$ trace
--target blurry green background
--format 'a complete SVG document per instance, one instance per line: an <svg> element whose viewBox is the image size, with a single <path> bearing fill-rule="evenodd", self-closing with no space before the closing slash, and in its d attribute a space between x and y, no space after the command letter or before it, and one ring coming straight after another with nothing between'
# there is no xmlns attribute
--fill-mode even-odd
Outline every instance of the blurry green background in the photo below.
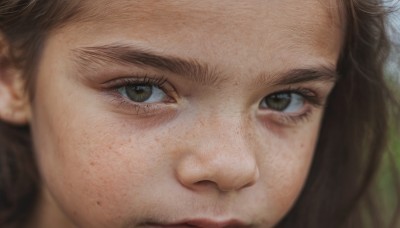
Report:
<svg viewBox="0 0 400 228"><path fill-rule="evenodd" d="M400 211L395 212L400 209L400 192L396 192L394 185L400 185L400 110L394 117L391 135L391 142L387 153L384 158L384 160L379 173L376 179L376 186L379 193L383 196L381 204L382 204L382 211L377 211L386 217L389 223L391 217L394 216L400 219ZM392 51L392 54L387 66L387 76L390 84L395 92L400 104L400 0L393 0L391 1L387 1L388 6L393 6L397 9L389 16L389 25L391 38L394 44ZM397 169L397 175L394 175L393 165L395 165ZM400 224L396 224L400 227Z"/></svg>

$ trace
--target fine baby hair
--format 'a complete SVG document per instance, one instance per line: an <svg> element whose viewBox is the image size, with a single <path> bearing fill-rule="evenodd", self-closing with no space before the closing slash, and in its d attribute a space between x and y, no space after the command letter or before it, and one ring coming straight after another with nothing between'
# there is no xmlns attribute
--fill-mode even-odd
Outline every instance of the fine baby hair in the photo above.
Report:
<svg viewBox="0 0 400 228"><path fill-rule="evenodd" d="M399 137L400 121L399 85L386 69L389 57L396 62L398 55L389 56L396 48L389 36L388 15L395 10L382 0L236 1L232 0L212 1L171 0L167 1L89 0L0 0L0 227L204 227L217 228L228 227L329 228L399 227L400 201L399 157L390 145Z"/></svg>

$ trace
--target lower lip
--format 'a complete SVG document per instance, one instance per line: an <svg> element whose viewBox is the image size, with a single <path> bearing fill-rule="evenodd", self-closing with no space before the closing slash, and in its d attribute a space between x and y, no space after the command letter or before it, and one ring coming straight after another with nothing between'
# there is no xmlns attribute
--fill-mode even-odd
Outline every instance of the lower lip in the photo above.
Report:
<svg viewBox="0 0 400 228"><path fill-rule="evenodd" d="M146 228L193 228L196 226L186 225L165 225L155 224L153 225L147 225Z"/></svg>
<svg viewBox="0 0 400 228"><path fill-rule="evenodd" d="M143 227L148 228L195 228L196 226L184 224L167 225L159 224L148 224Z"/></svg>
<svg viewBox="0 0 400 228"><path fill-rule="evenodd" d="M173 224L169 225L163 224L148 224L144 227L149 228L227 228L244 227L244 226L237 223L232 223L228 222L224 223L218 223L212 222L205 220L198 220L194 221L189 221L184 223L178 224Z"/></svg>

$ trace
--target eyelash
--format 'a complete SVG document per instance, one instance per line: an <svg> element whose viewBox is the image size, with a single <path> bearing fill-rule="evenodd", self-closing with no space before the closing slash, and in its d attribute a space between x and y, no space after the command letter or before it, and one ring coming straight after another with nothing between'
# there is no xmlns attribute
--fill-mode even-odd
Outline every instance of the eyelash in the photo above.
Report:
<svg viewBox="0 0 400 228"><path fill-rule="evenodd" d="M174 92L174 88L166 86L167 80L164 76L157 76L143 75L145 76L140 76L120 78L115 80L109 81L104 83L105 88L112 93L114 97L113 102L117 103L117 105L125 109L134 109L134 111L137 115L141 115L152 114L160 109L159 104L155 104L137 103L130 101L126 98L121 95L118 91L119 88L126 86L131 86L139 84L142 84L156 87L160 89L167 95L171 102L171 103L175 101L172 95Z"/></svg>
<svg viewBox="0 0 400 228"><path fill-rule="evenodd" d="M299 95L305 99L305 105L309 104L313 107L319 108L323 106L324 106L322 99L318 94L318 93L312 91L312 90L301 87L288 87L287 89L281 90L268 95L266 97L270 96L274 94L287 93L294 93ZM287 114L280 112L271 110L274 112L276 112L280 114L279 122L285 124L297 124L301 122L307 122L312 114L313 110L312 108L307 108L307 110L303 113L296 115L291 114Z"/></svg>
<svg viewBox="0 0 400 228"><path fill-rule="evenodd" d="M135 103L125 98L118 92L118 88L140 84L142 84L154 86L160 89L171 99L171 103L176 102L173 96L175 89L171 86L166 86L167 80L164 76L143 75L145 76L140 76L120 78L116 80L109 81L104 83L107 90L112 92L114 96L114 102L126 109L133 109L137 115L153 114L162 108L158 106L163 104L155 104ZM305 99L305 105L310 105L317 108L323 106L322 98L312 91L312 90L301 87L290 87L270 94L266 97L276 94L283 93L294 93L299 95ZM285 113L272 110L273 113L278 113L279 117L278 121L283 124L297 124L300 122L307 122L312 113L313 109L308 107L307 110L300 114L285 114Z"/></svg>

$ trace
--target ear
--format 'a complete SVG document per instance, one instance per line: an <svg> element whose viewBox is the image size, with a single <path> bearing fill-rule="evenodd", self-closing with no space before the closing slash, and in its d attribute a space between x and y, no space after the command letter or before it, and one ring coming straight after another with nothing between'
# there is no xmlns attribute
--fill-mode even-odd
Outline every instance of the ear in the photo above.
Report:
<svg viewBox="0 0 400 228"><path fill-rule="evenodd" d="M10 56L10 49L9 45L7 41L1 33L0 36L0 119L11 124L22 125L29 123L30 115L29 100L24 88L24 82L22 78L22 70L17 68L15 62L14 64Z"/></svg>

